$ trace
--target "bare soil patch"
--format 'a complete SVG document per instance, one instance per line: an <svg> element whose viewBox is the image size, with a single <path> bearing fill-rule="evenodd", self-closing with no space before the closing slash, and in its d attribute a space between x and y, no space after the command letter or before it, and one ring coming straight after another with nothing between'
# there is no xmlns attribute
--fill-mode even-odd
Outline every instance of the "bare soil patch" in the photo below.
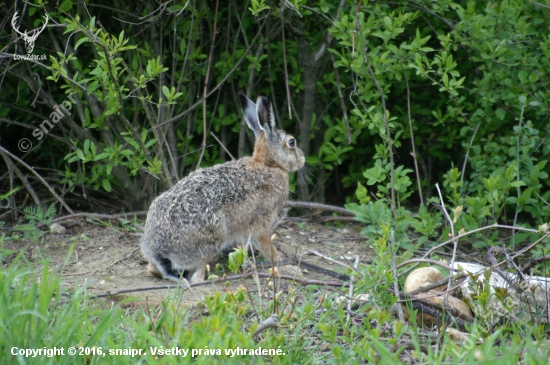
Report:
<svg viewBox="0 0 550 365"><path fill-rule="evenodd" d="M80 286L89 285L89 293L100 294L126 289L175 284L174 282L153 277L147 271L147 263L143 258L139 249L140 234L112 226L104 226L85 222L78 226L69 229L62 235L44 235L38 246L26 240L5 240L4 248L17 251L25 248L25 256L31 261L39 261L42 256L49 262L50 271L60 275L64 286L75 289ZM372 250L366 246L366 238L359 235L360 225L353 223L347 223L342 227L328 226L322 223L308 222L299 223L291 220L277 227L275 243L286 262L289 258L302 255L302 261L334 272L345 273L345 268L313 254L301 254L309 250L314 250L326 256L351 264L355 255L359 255L362 260L368 260L372 255ZM198 302L206 295L216 291L224 291L224 284L210 284L197 287L184 293L183 301L189 304ZM147 299L149 303L158 303L175 292L164 289L117 295L115 300L130 297L138 298L139 301ZM302 266L303 279L336 281L336 279ZM244 279L230 283L234 287L245 284L249 289L254 281ZM226 267L227 257L222 255L211 265L214 270L217 262ZM214 275L223 276L224 271L213 271ZM70 247L74 244L74 251L69 255ZM8 264L12 260L8 258L3 264ZM226 269L226 275L232 275L230 271Z"/></svg>

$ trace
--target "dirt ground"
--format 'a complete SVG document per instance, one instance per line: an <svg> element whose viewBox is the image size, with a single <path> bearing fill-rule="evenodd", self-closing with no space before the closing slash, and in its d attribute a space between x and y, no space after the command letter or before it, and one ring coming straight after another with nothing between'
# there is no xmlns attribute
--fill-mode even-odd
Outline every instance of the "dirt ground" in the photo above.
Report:
<svg viewBox="0 0 550 365"><path fill-rule="evenodd" d="M70 289L87 284L91 286L89 292L99 294L127 289L175 284L173 282L153 277L147 271L147 263L143 258L139 249L140 233L133 232L123 227L100 225L80 221L80 223L69 229L63 234L51 235L45 234L37 245L21 240L5 240L4 248L18 250L26 246L26 256L31 261L38 261L41 256L49 261L50 271L60 275L64 286ZM353 262L355 255L359 255L362 261L368 260L372 255L372 250L367 247L365 238L360 236L361 225L353 223L347 223L339 227L329 226L325 224L308 222L296 222L292 217L277 228L275 243L287 263L291 263L291 257L302 255L302 261L335 272L343 273L346 269L323 258L306 251L313 250L321 254L340 261L349 263ZM183 301L190 304L200 301L205 295L215 291L223 290L224 284L209 284L194 288L184 293ZM116 300L128 297L146 299L151 303L158 303L171 293L167 289L118 294ZM338 279L302 266L302 279L334 281ZM213 269L217 262L226 267L227 256L221 255L216 262L210 264ZM242 280L232 282L231 286L243 285ZM213 271L214 275L223 276L223 271ZM74 243L74 250L68 258L69 249ZM234 274L226 269L227 276ZM8 258L3 265L10 263ZM254 283L250 278L248 284Z"/></svg>

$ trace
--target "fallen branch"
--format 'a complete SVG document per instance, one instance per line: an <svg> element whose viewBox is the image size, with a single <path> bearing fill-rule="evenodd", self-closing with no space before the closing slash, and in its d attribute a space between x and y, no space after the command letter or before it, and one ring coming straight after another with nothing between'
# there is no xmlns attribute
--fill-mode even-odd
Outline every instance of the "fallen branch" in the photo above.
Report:
<svg viewBox="0 0 550 365"><path fill-rule="evenodd" d="M350 275L343 274L330 270L326 269L299 259L296 256L289 258L288 262L294 265L315 271L324 275L330 276L342 281L350 281ZM263 265L263 263L259 263Z"/></svg>
<svg viewBox="0 0 550 365"><path fill-rule="evenodd" d="M414 295L425 292L438 287L444 285L448 283L448 278L445 278L427 285L425 285L407 293L409 295ZM452 279L453 282L456 281L466 278L468 276L464 273L460 273Z"/></svg>
<svg viewBox="0 0 550 365"><path fill-rule="evenodd" d="M316 219L315 220L316 222L320 222L322 223L334 221L347 222L356 222L358 221L354 218L356 217L338 216L323 216Z"/></svg>
<svg viewBox="0 0 550 365"><path fill-rule="evenodd" d="M293 208L316 209L328 211L332 211L336 212L350 216L355 216L355 214L341 207L334 206L323 204L288 200L284 205Z"/></svg>
<svg viewBox="0 0 550 365"><path fill-rule="evenodd" d="M52 220L52 223L57 223L68 219L86 217L90 217L98 219L110 219L115 220L121 218L129 219L127 218L132 215L139 216L146 216L149 211L136 211L138 212L133 212L117 214L112 215L95 213L85 213L87 212L80 213L76 213L69 215L57 218Z"/></svg>
<svg viewBox="0 0 550 365"><path fill-rule="evenodd" d="M520 293L521 291L518 287L514 282L514 281L508 274L498 267L496 267L497 263L497 261L494 255L494 252L498 252L498 248L496 247L490 247L486 254L486 258L490 265L494 266L493 271L500 275L510 286L512 288L517 292Z"/></svg>
<svg viewBox="0 0 550 365"><path fill-rule="evenodd" d="M412 307L418 310L423 313L427 314L437 319L441 323L443 323L443 313L439 312L444 310L448 317L446 323L453 323L457 325L457 327L463 330L467 330L466 325L471 321L455 318L458 317L450 313L456 310L449 308L443 308L442 306L429 302L418 299L411 302Z"/></svg>
<svg viewBox="0 0 550 365"><path fill-rule="evenodd" d="M261 272L256 273L250 273L229 276L213 280L207 280L194 283L190 283L185 288L180 284L165 285L146 287L123 289L115 291L107 291L103 294L97 294L90 297L92 299L96 299L115 296L128 293L148 291L154 290L173 289L179 288L185 291L189 288L212 284L221 283L243 279L250 278L254 275L265 278L272 278L274 274ZM291 275L279 275L278 278L295 282L302 285L321 285L339 287L348 287L349 283L330 281L314 280L298 279ZM60 304L64 304L69 301L60 301Z"/></svg>
<svg viewBox="0 0 550 365"><path fill-rule="evenodd" d="M430 254L436 250L456 240L469 235L482 231L495 228L507 229L523 231L533 233L540 233L538 230L521 227L517 227L498 224L496 223L491 225L483 227L478 228L471 231L466 232L448 240L438 245L433 247L424 254L422 258L426 258Z"/></svg>
<svg viewBox="0 0 550 365"><path fill-rule="evenodd" d="M413 302L420 303L425 306L432 307L437 310L447 312L454 317L459 318L464 321L467 322L471 322L474 320L473 319L466 317L460 313L457 309L450 307L447 305L442 305L435 303L431 302L425 298L410 298L414 300L413 301Z"/></svg>
<svg viewBox="0 0 550 365"><path fill-rule="evenodd" d="M495 228L508 229L540 234L541 232L535 229L505 225L494 223L494 224L487 226L482 227L469 231L459 235L429 249L422 257L423 260L431 254L431 253L448 244L463 237L479 232L486 230ZM516 257L521 255L531 249L537 244L544 239L550 235L550 231L542 237L533 244L518 252L512 259ZM401 275L415 268L418 265L414 265L400 274ZM496 266L500 266L507 261L502 261Z"/></svg>
<svg viewBox="0 0 550 365"><path fill-rule="evenodd" d="M428 259L412 259L405 261L398 265L397 265L396 269L398 269L411 263L419 262L428 263L442 267L448 270L449 271L457 271L457 270L450 266L442 262L434 260Z"/></svg>
<svg viewBox="0 0 550 365"><path fill-rule="evenodd" d="M306 254L309 252L326 260L334 263L344 267L347 269L351 269L353 268L349 265L340 261L333 259L314 250L308 250L304 252L302 252L302 254Z"/></svg>
<svg viewBox="0 0 550 365"><path fill-rule="evenodd" d="M87 212L76 213L56 218L51 221L51 223L57 223L68 220L72 219L81 218L87 218L104 219L113 220L128 219L128 217L133 215L138 216L146 216L149 211L136 211L138 212L133 212L117 214L112 215L95 213L85 213ZM36 228L41 228L47 225L41 223L36 225Z"/></svg>
<svg viewBox="0 0 550 365"><path fill-rule="evenodd" d="M521 272L524 272L540 264L545 262L550 261L550 255L544 255L546 256L539 257L529 261L529 262L526 263L520 268Z"/></svg>
<svg viewBox="0 0 550 365"><path fill-rule="evenodd" d="M422 299L428 299L438 297L447 293L451 293L457 289L465 283L461 282L455 285L449 289L441 292L437 292L428 296L423 296ZM399 293L400 297L404 297L408 299L400 299L396 301L399 303L410 301L415 301L421 299L413 296L420 293L410 294L414 292L413 290L409 293ZM445 278L433 284L439 283L439 286L446 284L448 282L448 278ZM418 290L433 285L432 284L416 289ZM388 292L395 294L390 290L388 289Z"/></svg>

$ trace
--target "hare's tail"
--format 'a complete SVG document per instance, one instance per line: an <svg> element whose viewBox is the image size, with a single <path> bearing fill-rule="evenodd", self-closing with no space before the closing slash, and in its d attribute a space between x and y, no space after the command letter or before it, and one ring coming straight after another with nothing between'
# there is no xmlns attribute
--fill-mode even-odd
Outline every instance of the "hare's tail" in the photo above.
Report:
<svg viewBox="0 0 550 365"><path fill-rule="evenodd" d="M169 279L175 281L179 281L183 274L183 272L174 268L172 261L168 258L163 257L157 254L151 261L156 267L158 271L159 271L163 278Z"/></svg>
<svg viewBox="0 0 550 365"><path fill-rule="evenodd" d="M147 258L150 263L148 269L150 273L156 276L161 276L164 278L176 281L179 281L182 275L182 271L175 268L170 258L165 256L158 252L152 249L151 244L150 238L144 235L140 243L143 256Z"/></svg>

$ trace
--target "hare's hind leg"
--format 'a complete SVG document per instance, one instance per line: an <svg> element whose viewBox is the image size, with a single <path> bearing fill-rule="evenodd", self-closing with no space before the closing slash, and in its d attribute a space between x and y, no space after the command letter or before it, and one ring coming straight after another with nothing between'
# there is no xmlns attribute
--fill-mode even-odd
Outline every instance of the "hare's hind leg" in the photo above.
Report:
<svg viewBox="0 0 550 365"><path fill-rule="evenodd" d="M253 243L255 248L259 250L260 253L266 260L276 262L281 260L280 254L272 243L268 231L261 234L254 237Z"/></svg>

